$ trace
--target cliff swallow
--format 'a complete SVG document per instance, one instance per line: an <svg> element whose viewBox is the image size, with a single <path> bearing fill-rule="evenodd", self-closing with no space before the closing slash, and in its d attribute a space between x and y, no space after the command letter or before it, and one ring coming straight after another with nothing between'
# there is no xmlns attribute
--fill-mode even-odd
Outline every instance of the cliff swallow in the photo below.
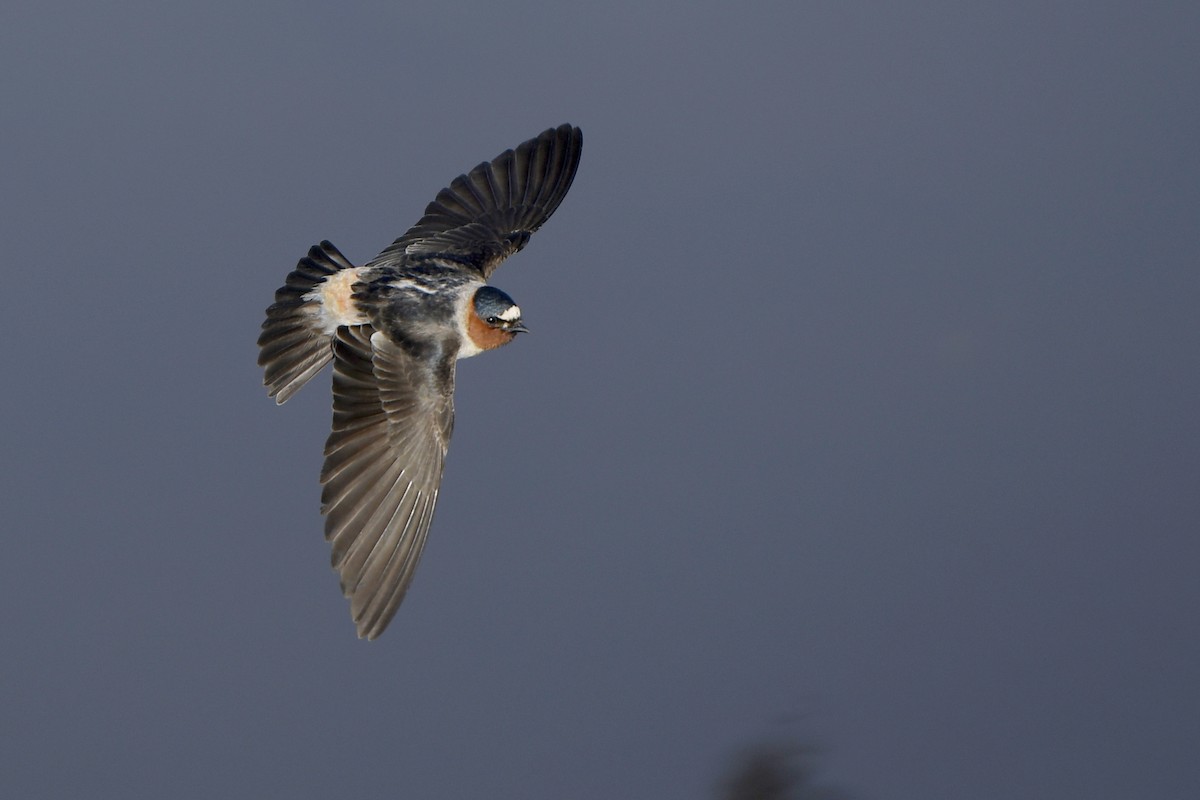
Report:
<svg viewBox="0 0 1200 800"><path fill-rule="evenodd" d="M439 193L416 224L365 266L355 267L327 240L310 249L275 295L258 340L268 393L281 405L329 362L333 360L333 426L324 449L322 508L332 558L360 637L374 639L385 630L407 591L424 546L436 504L454 419L453 398L456 361L510 343L524 328L521 310L507 294L485 283L503 260L521 249L561 203L574 178L581 157L581 130L564 125L551 129L459 177Z"/></svg>

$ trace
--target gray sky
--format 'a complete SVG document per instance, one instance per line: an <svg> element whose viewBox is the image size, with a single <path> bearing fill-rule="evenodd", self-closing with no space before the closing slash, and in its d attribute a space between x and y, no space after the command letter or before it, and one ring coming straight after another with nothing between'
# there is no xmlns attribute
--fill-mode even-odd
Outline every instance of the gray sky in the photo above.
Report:
<svg viewBox="0 0 1200 800"><path fill-rule="evenodd" d="M4 556L0 561L0 793L14 797L373 797L708 798L734 751L761 738L798 736L823 742L822 777L864 799L1200 797L1200 636L1200 321L1200 6L1183 3L927 3L655 4L196 4L192 9L152 3L8 4L0 28L0 223L5 241ZM583 166L559 214L492 281L517 299L534 334L459 367L456 430L430 543L410 594L382 640L357 641L320 532L318 475L331 402L326 374L281 409L262 390L254 339L272 293L309 245L327 237L359 263L393 240L454 175L566 120L584 128Z"/></svg>

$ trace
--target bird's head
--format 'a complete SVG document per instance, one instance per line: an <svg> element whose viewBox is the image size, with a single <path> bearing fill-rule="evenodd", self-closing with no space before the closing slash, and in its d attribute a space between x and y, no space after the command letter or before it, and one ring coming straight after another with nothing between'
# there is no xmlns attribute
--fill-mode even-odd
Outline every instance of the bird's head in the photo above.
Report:
<svg viewBox="0 0 1200 800"><path fill-rule="evenodd" d="M518 333L528 332L523 323L520 309L507 294L491 286L482 286L475 293L469 308L467 331L473 343L482 350L489 350L511 342Z"/></svg>

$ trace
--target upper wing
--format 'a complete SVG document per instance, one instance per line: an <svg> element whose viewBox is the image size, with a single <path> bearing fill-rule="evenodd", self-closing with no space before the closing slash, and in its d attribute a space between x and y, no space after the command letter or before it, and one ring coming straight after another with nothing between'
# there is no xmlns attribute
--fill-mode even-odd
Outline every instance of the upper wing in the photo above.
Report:
<svg viewBox="0 0 1200 800"><path fill-rule="evenodd" d="M428 205L422 219L380 254L371 264L397 264L410 254L441 254L476 270L486 280L505 258L523 248L529 238L557 209L573 181L581 157L582 135L579 128L564 124L501 154L489 163L482 163L465 175L459 176Z"/></svg>
<svg viewBox="0 0 1200 800"><path fill-rule="evenodd" d="M340 575L343 592L351 601L351 609L360 637L375 638L386 628L403 598L419 560L434 511L453 422L453 357L434 371L407 355L402 349L367 325L339 328L334 345L334 424L326 445L322 478L322 513L326 515L326 537L333 546L332 563Z"/></svg>

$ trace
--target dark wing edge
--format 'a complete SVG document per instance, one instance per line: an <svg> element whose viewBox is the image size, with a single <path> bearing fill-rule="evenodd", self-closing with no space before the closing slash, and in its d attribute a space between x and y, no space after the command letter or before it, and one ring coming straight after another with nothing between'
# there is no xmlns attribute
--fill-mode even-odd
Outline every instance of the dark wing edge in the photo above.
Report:
<svg viewBox="0 0 1200 800"><path fill-rule="evenodd" d="M287 277L283 286L276 291L274 303L268 308L258 341L259 351L258 364L264 368L264 383L278 404L283 404L328 363L332 356L331 337L321 331L319 319L320 303L306 298L330 276L353 266L330 241L322 241L319 245L313 246Z"/></svg>
<svg viewBox="0 0 1200 800"><path fill-rule="evenodd" d="M564 124L552 128L458 177L428 205L422 218L375 259L372 264L399 263L406 255L425 253L449 256L478 270L485 279L510 255L523 248L532 233L538 230L558 208L574 180L581 159L582 133L578 127Z"/></svg>
<svg viewBox="0 0 1200 800"><path fill-rule="evenodd" d="M453 420L453 361L448 385L368 325L339 328L333 347L333 426L326 444L322 476L322 512L326 517L325 534L332 547L332 565L339 574L359 636L372 640L383 632L395 614L409 586L422 553L435 508Z"/></svg>

